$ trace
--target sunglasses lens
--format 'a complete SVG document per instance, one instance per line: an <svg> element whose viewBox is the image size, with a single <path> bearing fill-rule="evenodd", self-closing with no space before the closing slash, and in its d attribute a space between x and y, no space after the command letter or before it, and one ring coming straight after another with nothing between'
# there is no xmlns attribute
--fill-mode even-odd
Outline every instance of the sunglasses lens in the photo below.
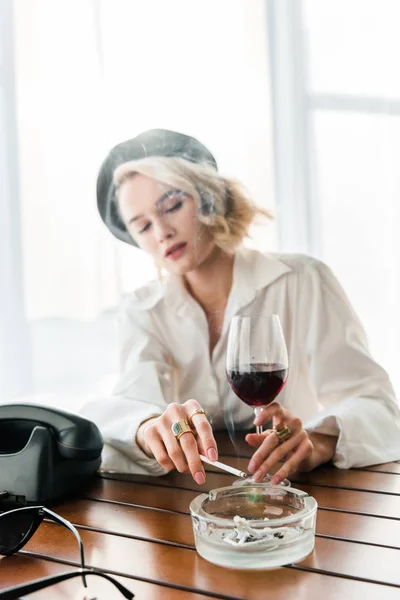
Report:
<svg viewBox="0 0 400 600"><path fill-rule="evenodd" d="M14 513L0 515L0 555L8 555L13 553L27 536L31 530L34 524L34 516L31 514L27 514L23 511L19 511Z"/></svg>

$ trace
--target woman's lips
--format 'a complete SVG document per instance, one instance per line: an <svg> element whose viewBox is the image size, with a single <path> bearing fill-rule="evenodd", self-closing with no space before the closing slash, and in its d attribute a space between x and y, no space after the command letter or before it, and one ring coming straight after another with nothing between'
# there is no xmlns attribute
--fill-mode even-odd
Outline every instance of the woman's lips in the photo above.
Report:
<svg viewBox="0 0 400 600"><path fill-rule="evenodd" d="M177 260L182 256L186 249L187 243L183 243L178 245L177 245L175 249L174 249L166 255L166 258L172 260Z"/></svg>

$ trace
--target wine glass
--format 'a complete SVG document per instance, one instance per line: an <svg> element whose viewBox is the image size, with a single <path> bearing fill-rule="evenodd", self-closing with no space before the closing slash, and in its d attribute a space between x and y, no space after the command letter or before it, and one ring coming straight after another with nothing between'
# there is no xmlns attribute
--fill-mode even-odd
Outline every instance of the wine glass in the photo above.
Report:
<svg viewBox="0 0 400 600"><path fill-rule="evenodd" d="M286 383L288 371L288 358L286 345L279 317L276 313L266 316L251 317L247 316L236 316L232 319L229 332L226 363L227 378L234 393L244 402L253 408L255 417L261 412L263 408L273 402ZM254 484L251 477L236 484ZM256 433L261 434L263 430L262 426L256 426ZM267 483L272 479L268 474L261 483ZM287 479L281 485L290 485Z"/></svg>

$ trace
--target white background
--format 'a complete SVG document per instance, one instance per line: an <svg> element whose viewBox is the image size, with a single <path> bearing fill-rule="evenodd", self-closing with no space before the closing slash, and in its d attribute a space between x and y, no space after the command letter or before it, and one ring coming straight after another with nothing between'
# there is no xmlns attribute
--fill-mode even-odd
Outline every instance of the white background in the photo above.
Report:
<svg viewBox="0 0 400 600"><path fill-rule="evenodd" d="M13 69L2 71L2 85L7 93L15 82L15 144L10 142L2 154L13 163L19 181L10 180L2 201L20 232L4 245L21 255L21 281L7 269L8 259L0 262L0 279L9 290L17 290L22 305L17 326L6 328L16 300L3 298L0 326L4 370L14 375L6 385L0 382L0 400L24 392L47 393L58 403L63 393L75 398L109 389L118 369L118 343L114 317L122 295L155 275L151 261L139 251L114 240L101 222L96 209L95 184L98 167L111 146L152 126L175 129L197 137L214 152L222 172L242 180L258 204L278 212L278 223L256 231L253 244L265 250L303 251L295 231L314 231L308 240L308 251L326 261L342 282L367 330L373 353L389 371L398 389L397 363L400 356L400 267L399 216L400 86L398 74L400 3L396 0L285 0L286 17L278 24L289 39L291 20L297 19L304 46L290 56L291 69L272 51L268 16L273 0L61 0L2 0L1 8L13 6L13 35L2 61ZM279 166L282 179L292 174L289 154L275 152L281 131L275 117L280 107L296 102L295 96L276 97L272 71L287 83L301 70L303 99L286 134L295 141L296 131L304 131L307 142L294 176L308 181L309 213L297 199L295 185L289 203L283 199L276 184L275 167ZM4 111L2 124L14 139ZM11 232L3 215L2 230ZM29 349L26 360L22 362L23 348Z"/></svg>

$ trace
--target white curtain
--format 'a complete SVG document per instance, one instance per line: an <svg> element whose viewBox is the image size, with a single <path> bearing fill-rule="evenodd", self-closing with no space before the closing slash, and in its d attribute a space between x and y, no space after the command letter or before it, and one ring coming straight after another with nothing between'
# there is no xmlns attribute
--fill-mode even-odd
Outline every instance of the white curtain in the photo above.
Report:
<svg viewBox="0 0 400 600"><path fill-rule="evenodd" d="M10 1L2 0L0 7L0 283L0 398L21 394L31 389L32 385L30 334L29 327L25 315L23 297L20 225L19 185L18 176L18 150L16 142L16 132L14 82L14 62L12 32L12 13Z"/></svg>

